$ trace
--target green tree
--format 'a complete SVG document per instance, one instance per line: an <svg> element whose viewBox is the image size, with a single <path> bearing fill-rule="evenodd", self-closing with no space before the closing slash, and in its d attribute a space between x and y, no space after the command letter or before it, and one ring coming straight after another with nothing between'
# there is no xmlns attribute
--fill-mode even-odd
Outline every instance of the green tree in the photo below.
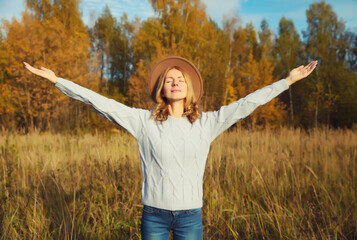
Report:
<svg viewBox="0 0 357 240"><path fill-rule="evenodd" d="M348 47L344 24L337 16L330 5L323 2L312 4L306 12L307 16L308 28L304 34L306 43L306 61L313 59L319 59L320 65L308 81L303 81L304 90L310 94L306 96L306 107L307 111L306 115L311 117L309 119L316 127L318 123L336 126L349 126L356 121L356 80L356 76L351 69L346 67L346 55Z"/></svg>
<svg viewBox="0 0 357 240"><path fill-rule="evenodd" d="M348 43L349 43L347 60L349 68L351 68L357 75L357 34L353 32L348 31L347 33L346 31L346 36Z"/></svg>
<svg viewBox="0 0 357 240"><path fill-rule="evenodd" d="M292 21L282 17L279 23L278 37L277 37L273 47L273 55L275 59L275 64L274 75L279 79L286 77L293 68L297 67L299 63L302 56L303 48L300 38L298 34ZM289 86L288 94L284 94L280 97L285 103L288 107L290 114L290 119L292 124L295 124L294 110L297 103L294 100L293 93L295 89L295 85ZM285 96L288 95L288 97Z"/></svg>
<svg viewBox="0 0 357 240"><path fill-rule="evenodd" d="M126 94L128 87L128 82L132 74L134 67L133 51L131 44L132 40L133 28L132 24L129 22L126 13L121 18L117 25L114 29L114 33L112 41L110 45L111 64L110 65L110 76L113 87L113 89L118 89L119 94Z"/></svg>
<svg viewBox="0 0 357 240"><path fill-rule="evenodd" d="M92 29L89 30L91 38L92 48L97 57L98 65L100 72L100 78L99 91L103 93L103 88L105 88L107 93L108 88L108 84L110 77L111 47L114 37L114 32L117 27L116 20L111 14L109 7L106 5L102 14L96 21Z"/></svg>
<svg viewBox="0 0 357 240"><path fill-rule="evenodd" d="M113 17L107 5L101 15L96 21L93 27L89 30L91 38L91 48L92 54L96 56L100 72L100 86L99 91L112 97L123 99L128 87L128 81L132 75L133 67L133 53L131 45L132 26L129 22L125 13L119 21L114 17Z"/></svg>
<svg viewBox="0 0 357 240"><path fill-rule="evenodd" d="M261 23L259 33L258 31L259 41L257 48L257 52L256 56L255 56L257 60L264 58L272 58L272 57L273 35L270 30L267 22L266 19L263 19Z"/></svg>

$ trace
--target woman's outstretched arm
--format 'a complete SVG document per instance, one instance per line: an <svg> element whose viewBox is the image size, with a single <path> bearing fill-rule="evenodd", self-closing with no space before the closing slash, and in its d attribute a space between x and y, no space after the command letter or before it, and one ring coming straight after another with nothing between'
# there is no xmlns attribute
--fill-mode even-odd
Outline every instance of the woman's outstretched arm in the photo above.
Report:
<svg viewBox="0 0 357 240"><path fill-rule="evenodd" d="M315 68L317 64L317 61L312 61L308 65L299 67L294 69L290 72L288 77L258 90L228 105L221 107L218 111L203 113L202 115L202 119L205 123L205 125L213 140L216 137L235 123L243 119L249 115L258 107L267 103L284 91L288 89L290 85L308 76Z"/></svg>
<svg viewBox="0 0 357 240"><path fill-rule="evenodd" d="M47 79L54 84L56 88L69 97L87 104L92 106L96 113L117 124L124 128L136 138L137 138L142 126L141 116L149 114L147 110L133 108L125 105L112 99L107 98L91 90L81 86L75 83L56 76L53 71L50 70L43 67L41 69L37 69L24 62L26 68L31 72L37 75Z"/></svg>

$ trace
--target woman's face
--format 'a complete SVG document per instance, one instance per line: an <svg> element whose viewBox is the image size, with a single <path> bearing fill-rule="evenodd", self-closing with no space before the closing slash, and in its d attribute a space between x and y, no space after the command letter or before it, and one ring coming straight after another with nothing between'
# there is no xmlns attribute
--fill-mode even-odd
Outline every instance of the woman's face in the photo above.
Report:
<svg viewBox="0 0 357 240"><path fill-rule="evenodd" d="M182 73L182 72L177 69L172 69L167 72L164 83L163 90L164 95L169 102L181 100L185 99L187 95L187 84Z"/></svg>

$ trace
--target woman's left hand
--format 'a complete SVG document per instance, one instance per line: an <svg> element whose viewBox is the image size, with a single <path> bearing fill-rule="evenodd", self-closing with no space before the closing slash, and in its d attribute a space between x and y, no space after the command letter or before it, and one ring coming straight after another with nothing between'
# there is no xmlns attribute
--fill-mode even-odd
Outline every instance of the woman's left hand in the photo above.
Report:
<svg viewBox="0 0 357 240"><path fill-rule="evenodd" d="M288 77L285 79L287 82L289 86L298 81L308 76L315 68L318 63L317 59L316 61L311 62L306 66L301 65L300 67L294 69L290 72Z"/></svg>

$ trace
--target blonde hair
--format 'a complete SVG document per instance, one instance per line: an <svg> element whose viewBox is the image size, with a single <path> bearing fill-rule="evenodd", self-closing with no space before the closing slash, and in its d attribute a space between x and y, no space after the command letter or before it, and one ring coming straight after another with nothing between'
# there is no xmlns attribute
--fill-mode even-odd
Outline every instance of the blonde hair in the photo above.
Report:
<svg viewBox="0 0 357 240"><path fill-rule="evenodd" d="M192 82L188 74L181 68L177 66L173 66L175 67L170 67L165 70L161 75L156 85L155 91L153 91L153 96L151 97L155 100L156 104L153 109L151 118L153 118L159 122L166 121L168 117L169 113L168 106L168 100L164 96L163 91L163 87L167 74L170 70L175 69L179 70L182 74L186 82L187 86L187 95L185 99L184 110L184 114L188 119L192 123L196 121L201 116L198 110L198 106L192 85Z"/></svg>

